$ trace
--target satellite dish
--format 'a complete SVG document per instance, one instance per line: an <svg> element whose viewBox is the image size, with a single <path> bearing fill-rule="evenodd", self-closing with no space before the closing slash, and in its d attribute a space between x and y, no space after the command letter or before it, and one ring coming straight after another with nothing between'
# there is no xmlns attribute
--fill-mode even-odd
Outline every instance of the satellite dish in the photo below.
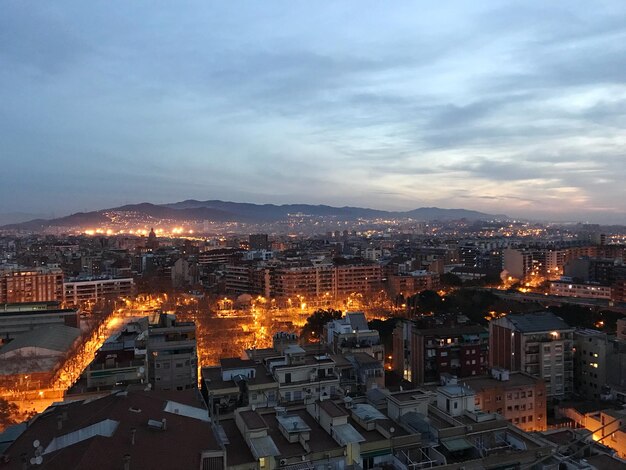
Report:
<svg viewBox="0 0 626 470"><path fill-rule="evenodd" d="M36 460L34 457L30 459L30 463L31 465L35 465L35 460Z"/></svg>
<svg viewBox="0 0 626 470"><path fill-rule="evenodd" d="M41 465L43 461L43 457L42 456L38 456L35 458L35 462L37 465Z"/></svg>
<svg viewBox="0 0 626 470"><path fill-rule="evenodd" d="M395 432L395 428L394 427L390 427L389 431L393 434Z"/></svg>
<svg viewBox="0 0 626 470"><path fill-rule="evenodd" d="M139 372L140 374L144 374L145 370L145 369L143 366L139 368Z"/></svg>
<svg viewBox="0 0 626 470"><path fill-rule="evenodd" d="M33 447L36 448L40 446L40 441L36 439L36 440L33 441Z"/></svg>

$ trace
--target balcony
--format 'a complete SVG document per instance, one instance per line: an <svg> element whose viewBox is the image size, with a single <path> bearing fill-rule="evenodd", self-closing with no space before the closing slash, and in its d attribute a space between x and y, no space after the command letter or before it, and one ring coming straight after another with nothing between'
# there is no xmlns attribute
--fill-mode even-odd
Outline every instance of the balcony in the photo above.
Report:
<svg viewBox="0 0 626 470"><path fill-rule="evenodd" d="M146 365L145 361L137 359L135 360L118 362L106 364L107 363L98 363L100 364L92 363L89 367L89 371L95 371L115 369L123 368L136 367L141 367Z"/></svg>

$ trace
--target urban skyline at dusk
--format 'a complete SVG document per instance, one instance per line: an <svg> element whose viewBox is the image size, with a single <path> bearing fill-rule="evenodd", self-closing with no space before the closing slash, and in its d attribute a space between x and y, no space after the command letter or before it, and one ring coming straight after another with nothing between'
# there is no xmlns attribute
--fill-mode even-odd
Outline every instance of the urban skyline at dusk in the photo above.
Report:
<svg viewBox="0 0 626 470"><path fill-rule="evenodd" d="M0 196L0 215L19 212L48 217L142 202L167 203L193 198L281 204L302 203L407 210L425 206L470 209L532 219L626 224L626 208L623 196L626 91L624 2L598 2L591 11L587 3L486 2L476 5L445 2L435 5L395 4L393 9L379 3L347 2L324 6L295 2L165 5L69 2L31 5L7 1L0 22L2 37L0 80L0 136L4 178Z"/></svg>
<svg viewBox="0 0 626 470"><path fill-rule="evenodd" d="M626 63L626 1L374 1L307 2L299 0L212 2L83 1L37 2L5 0L0 17L0 469L67 470L371 470L548 469L609 470L626 468Z"/></svg>

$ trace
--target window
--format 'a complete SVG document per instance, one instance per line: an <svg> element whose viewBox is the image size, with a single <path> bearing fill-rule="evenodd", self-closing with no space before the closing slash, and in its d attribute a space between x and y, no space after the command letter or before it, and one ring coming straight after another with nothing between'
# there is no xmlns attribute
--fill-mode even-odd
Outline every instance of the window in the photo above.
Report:
<svg viewBox="0 0 626 470"><path fill-rule="evenodd" d="M285 383L291 383L291 373L285 373Z"/></svg>

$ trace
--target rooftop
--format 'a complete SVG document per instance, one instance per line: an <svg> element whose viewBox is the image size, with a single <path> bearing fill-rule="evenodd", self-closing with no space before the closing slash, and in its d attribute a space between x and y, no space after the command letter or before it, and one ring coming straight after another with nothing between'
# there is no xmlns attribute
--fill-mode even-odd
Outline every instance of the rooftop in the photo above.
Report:
<svg viewBox="0 0 626 470"><path fill-rule="evenodd" d="M343 408L331 400L325 400L317 402L322 410L323 410L332 418L340 417L345 416L349 416L349 413Z"/></svg>
<svg viewBox="0 0 626 470"><path fill-rule="evenodd" d="M456 326L441 327L426 329L413 328L413 333L419 336L432 336L439 335L448 337L449 336L469 335L476 334L486 334L487 330L483 327L478 325L454 325Z"/></svg>
<svg viewBox="0 0 626 470"><path fill-rule="evenodd" d="M47 326L42 326L21 334L0 349L0 356L12 351L16 351L23 348L38 348L63 353L70 349L71 345L80 337L80 329L63 325L51 325Z"/></svg>
<svg viewBox="0 0 626 470"><path fill-rule="evenodd" d="M500 387L509 388L525 386L533 386L539 382L543 382L543 380L523 373L511 373L509 376L509 380L503 381L497 379L490 376L469 377L460 379L460 382L476 391L490 389L496 387Z"/></svg>
<svg viewBox="0 0 626 470"><path fill-rule="evenodd" d="M219 446L209 424L203 420L167 411L168 402L185 405L195 410L203 407L196 391L168 392L146 391L141 390L111 394L99 399L72 402L49 407L44 413L36 417L24 433L5 451L12 462L20 462L23 452L29 458L34 456L33 440L39 440L42 446L51 450L43 456L42 468L70 468L80 470L122 468L124 455L129 454L131 461L131 468L139 466L143 468L200 468L200 451L207 450L220 451ZM166 418L166 429L158 429L154 426L149 426L148 422L161 423ZM135 443L130 439L134 431ZM63 429L57 429L59 420ZM57 447L49 447L54 441Z"/></svg>
<svg viewBox="0 0 626 470"><path fill-rule="evenodd" d="M246 368L254 368L256 364L254 361L241 359L241 358L234 357L232 358L221 358L220 361L221 368L224 370Z"/></svg>
<svg viewBox="0 0 626 470"><path fill-rule="evenodd" d="M527 333L560 330L574 330L563 320L550 312L534 312L536 313L516 314L510 314L504 318L513 323L518 331Z"/></svg>
<svg viewBox="0 0 626 470"><path fill-rule="evenodd" d="M248 430L254 430L263 429L267 428L267 425L263 419L257 411L247 410L239 413Z"/></svg>

